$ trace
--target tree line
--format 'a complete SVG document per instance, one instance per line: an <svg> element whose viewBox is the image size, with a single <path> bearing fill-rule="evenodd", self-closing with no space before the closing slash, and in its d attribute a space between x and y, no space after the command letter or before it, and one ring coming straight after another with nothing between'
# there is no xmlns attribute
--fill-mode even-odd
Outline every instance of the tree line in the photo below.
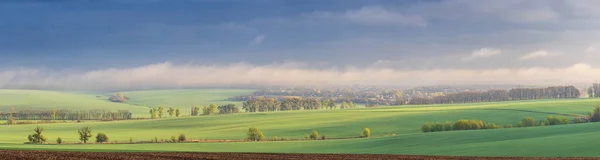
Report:
<svg viewBox="0 0 600 160"><path fill-rule="evenodd" d="M96 109L92 110L71 110L67 109L43 110L22 110L15 112L12 107L8 113L4 112L0 112L0 119L5 120L13 121L18 120L125 120L132 119L132 113L127 110L112 111Z"/></svg>
<svg viewBox="0 0 600 160"><path fill-rule="evenodd" d="M191 116L207 115L226 114L239 113L239 111L238 107L235 106L235 104L229 104L221 105L217 106L216 104L211 104L207 106L204 106L202 109L198 106L194 105L191 109Z"/></svg>
<svg viewBox="0 0 600 160"><path fill-rule="evenodd" d="M457 93L441 94L433 96L423 97L414 97L408 101L408 104L442 104L463 103L486 102L508 101L511 100L522 100L545 99L553 99L576 98L580 97L580 93L578 89L573 86L552 86L554 87L540 88L516 88L509 90L491 90L480 92L461 92Z"/></svg>
<svg viewBox="0 0 600 160"><path fill-rule="evenodd" d="M326 99L312 98L303 99L299 97L287 97L282 100L277 100L274 98L263 98L251 99L244 102L243 103L242 109L248 112L266 112L281 111L304 110L311 110L332 109L336 109L338 108L335 102L330 99ZM338 107L341 109L356 108L356 106L353 102L349 101L350 102L344 102Z"/></svg>

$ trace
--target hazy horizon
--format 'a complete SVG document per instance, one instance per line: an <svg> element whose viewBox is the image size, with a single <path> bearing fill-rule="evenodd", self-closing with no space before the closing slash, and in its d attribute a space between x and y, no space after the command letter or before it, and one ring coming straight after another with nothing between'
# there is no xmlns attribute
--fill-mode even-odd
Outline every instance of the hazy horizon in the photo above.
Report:
<svg viewBox="0 0 600 160"><path fill-rule="evenodd" d="M247 1L235 0L129 1L117 0L95 1L57 1L25 0L25 1L0 1L0 68L0 88L72 89L81 90L129 90L153 88L181 88L250 85L317 85L336 86L345 85L406 86L488 84L523 85L558 85L591 84L600 78L600 32L600 0L428 0L416 1L364 0L298 1L276 0Z"/></svg>

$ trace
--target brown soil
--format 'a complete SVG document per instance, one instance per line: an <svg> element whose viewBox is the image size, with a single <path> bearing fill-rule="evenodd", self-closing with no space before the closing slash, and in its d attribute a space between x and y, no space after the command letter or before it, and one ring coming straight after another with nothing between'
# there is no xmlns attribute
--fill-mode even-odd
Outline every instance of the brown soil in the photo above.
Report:
<svg viewBox="0 0 600 160"><path fill-rule="evenodd" d="M482 159L495 160L532 159L533 160L547 160L564 159L575 160L596 159L598 158L534 158L512 157L461 157L439 156L421 156L399 155L384 155L362 154L277 154L255 153L191 153L157 152L75 152L53 151L41 151L19 150L0 150L0 159L8 159L13 160L17 159L22 160L38 160L42 159L55 160L73 160L77 159L100 160L147 160L149 159L158 160L177 159L175 160L200 159L216 159L239 160L254 160L277 159L294 160L292 159L313 160L355 160L378 159L398 159L419 160L423 159L428 160L450 160L463 159L478 160Z"/></svg>

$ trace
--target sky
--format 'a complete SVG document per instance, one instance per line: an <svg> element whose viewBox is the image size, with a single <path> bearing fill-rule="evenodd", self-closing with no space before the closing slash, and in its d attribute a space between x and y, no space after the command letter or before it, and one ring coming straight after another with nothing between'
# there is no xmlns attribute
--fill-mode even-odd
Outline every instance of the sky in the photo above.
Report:
<svg viewBox="0 0 600 160"><path fill-rule="evenodd" d="M413 0L409 1L387 0L179 0L6 0L0 2L0 88L81 89L85 90L128 89L211 86L223 86L235 84L292 85L322 84L327 85L398 85L487 84L557 84L590 83L600 80L600 0Z"/></svg>

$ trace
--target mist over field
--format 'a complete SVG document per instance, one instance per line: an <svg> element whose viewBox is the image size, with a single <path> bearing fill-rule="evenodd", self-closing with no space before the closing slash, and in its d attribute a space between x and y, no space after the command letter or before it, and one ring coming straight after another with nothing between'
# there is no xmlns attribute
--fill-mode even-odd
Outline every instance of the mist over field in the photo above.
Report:
<svg viewBox="0 0 600 160"><path fill-rule="evenodd" d="M167 62L128 68L114 68L77 72L58 72L54 70L38 70L34 69L12 70L0 72L0 87L5 88L71 89L96 90L171 88L250 85L281 85L285 86L310 85L338 86L345 85L378 85L393 86L402 85L406 86L435 85L494 84L505 84L520 85L525 84L552 85L590 83L596 79L600 79L600 68L596 68L586 64L580 63L564 68L545 68L541 67L519 68L477 69L433 69L407 70L373 66L369 67L324 68L318 69L306 67L297 63L290 64L256 65L247 64L213 65L189 64L176 64Z"/></svg>

